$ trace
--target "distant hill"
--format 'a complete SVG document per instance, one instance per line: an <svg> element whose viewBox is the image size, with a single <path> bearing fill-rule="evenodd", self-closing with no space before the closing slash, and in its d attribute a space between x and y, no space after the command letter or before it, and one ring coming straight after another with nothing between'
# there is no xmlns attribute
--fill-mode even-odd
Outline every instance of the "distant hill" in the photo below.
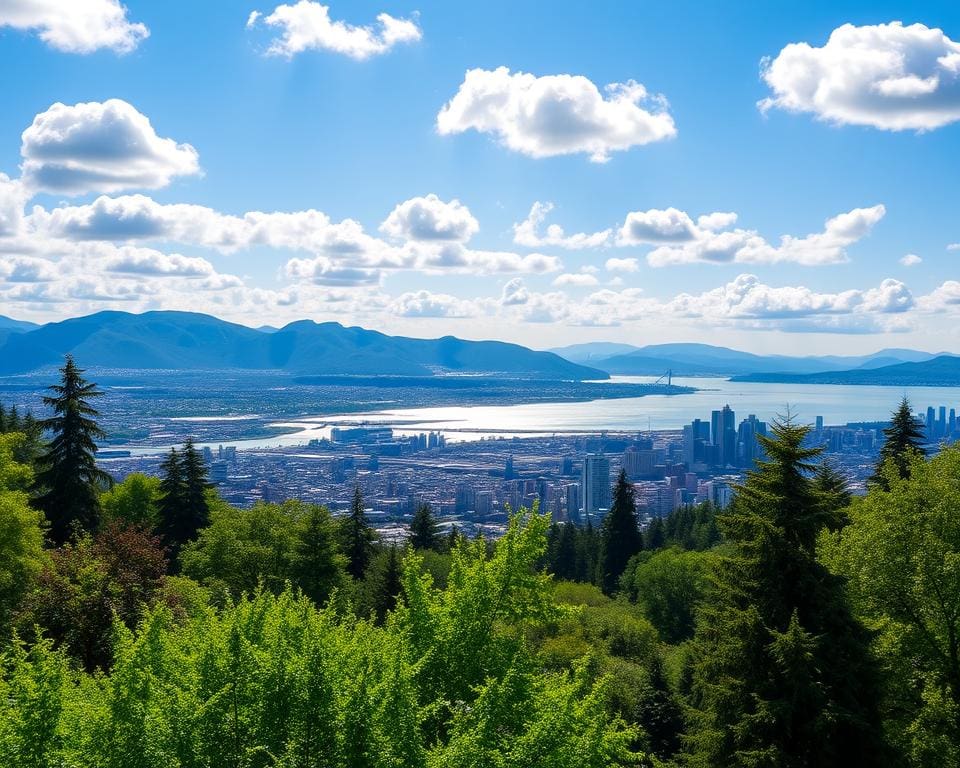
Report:
<svg viewBox="0 0 960 768"><path fill-rule="evenodd" d="M823 372L801 375L762 373L757 373L732 377L733 381L777 383L829 384L895 386L942 386L947 387L960 386L960 356L942 355L926 361L901 363L877 368L860 368L852 370Z"/></svg>
<svg viewBox="0 0 960 768"><path fill-rule="evenodd" d="M794 357L782 355L760 355L707 344L680 343L644 346L625 353L616 353L606 357L589 357L589 364L613 374L624 375L661 375L671 369L675 376L737 376L755 373L802 374L879 367L905 362L920 362L932 359L937 355L914 350L886 349L869 355L857 356L822 356ZM577 348L585 345L576 345L559 351L563 354L572 349L574 355L581 354Z"/></svg>
<svg viewBox="0 0 960 768"><path fill-rule="evenodd" d="M345 327L337 323L293 322L278 330L262 331L197 313L161 311L138 314L109 311L49 324L24 333L11 334L0 346L0 375L22 373L61 363L65 354L72 353L82 366L99 368L207 370L240 369L281 370L301 374L433 376L443 374L479 374L557 380L607 379L605 372L566 361L556 355L498 341L466 341L451 336L435 339L395 337L357 327Z"/></svg>
<svg viewBox="0 0 960 768"><path fill-rule="evenodd" d="M22 333L41 327L33 322L16 320L6 316L0 315L0 346L13 334Z"/></svg>
<svg viewBox="0 0 960 768"><path fill-rule="evenodd" d="M624 355L640 349L632 344L608 342L587 342L546 350L574 363L590 363L596 360L607 358L617 355Z"/></svg>

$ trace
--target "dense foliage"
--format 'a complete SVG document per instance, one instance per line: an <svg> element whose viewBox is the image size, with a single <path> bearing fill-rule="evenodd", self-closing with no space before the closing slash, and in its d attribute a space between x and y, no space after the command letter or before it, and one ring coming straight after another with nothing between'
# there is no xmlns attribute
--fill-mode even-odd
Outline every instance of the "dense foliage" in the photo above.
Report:
<svg viewBox="0 0 960 768"><path fill-rule="evenodd" d="M210 488L201 455L191 443L168 454L158 479L134 473L112 487L93 468L93 440L100 434L87 399L98 394L69 360L45 423L0 407L0 763L27 768L399 767L765 766L960 766L960 447L926 459L906 403L895 413L881 463L865 497L852 498L843 474L819 459L802 426L780 423L763 442L764 455L725 511L706 504L682 507L639 528L632 486L621 475L601 527L552 524L535 510L516 512L500 541L467 540L455 527L444 537L426 505L413 515L407 543L382 541L367 520L359 487L346 514L334 516L324 506L292 501L235 509ZM55 487L77 491L69 506L51 507Z"/></svg>

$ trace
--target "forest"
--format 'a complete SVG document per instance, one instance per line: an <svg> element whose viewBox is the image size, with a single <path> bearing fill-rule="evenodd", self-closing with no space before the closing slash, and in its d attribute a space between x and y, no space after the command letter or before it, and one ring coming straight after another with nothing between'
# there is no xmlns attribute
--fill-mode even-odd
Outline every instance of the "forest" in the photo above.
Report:
<svg viewBox="0 0 960 768"><path fill-rule="evenodd" d="M189 442L167 455L158 478L133 473L117 484L95 464L99 389L69 357L44 401L47 415L0 408L0 765L20 768L402 768L667 766L777 768L828 766L960 766L960 448L947 446L929 452L906 399L896 407L867 494L856 498L809 438L809 428L785 417L763 441L764 457L747 476L728 508L684 507L640 530L633 488L622 473L615 483L611 508L597 527L553 523L536 509L513 511L507 533L496 542L441 534L429 506L418 509L403 547L379 540L367 520L359 487L349 514L333 516L324 506L291 501L235 509L217 496L198 450Z"/></svg>

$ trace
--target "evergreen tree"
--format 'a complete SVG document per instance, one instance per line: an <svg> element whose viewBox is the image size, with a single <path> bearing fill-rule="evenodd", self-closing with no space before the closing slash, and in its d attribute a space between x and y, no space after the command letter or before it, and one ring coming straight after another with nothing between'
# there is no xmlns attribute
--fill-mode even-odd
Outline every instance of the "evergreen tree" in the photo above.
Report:
<svg viewBox="0 0 960 768"><path fill-rule="evenodd" d="M597 569L599 557L599 538L590 518L588 516L586 525L577 535L577 561L575 581L590 583L597 583Z"/></svg>
<svg viewBox="0 0 960 768"><path fill-rule="evenodd" d="M200 453L194 446L192 440L187 440L180 455L185 492L184 497L183 534L187 537L183 541L191 540L196 537L197 531L208 524L210 511L207 497L207 493L211 486L208 480L208 474L206 465Z"/></svg>
<svg viewBox="0 0 960 768"><path fill-rule="evenodd" d="M602 524L599 569L600 586L606 594L611 594L617 589L620 577L631 557L642 549L642 537L637 524L633 486L628 482L626 472L622 469L615 485L611 507Z"/></svg>
<svg viewBox="0 0 960 768"><path fill-rule="evenodd" d="M43 398L44 404L53 408L55 415L39 423L42 429L52 434L52 438L38 462L39 468L36 478L37 497L34 504L45 513L50 523L49 535L55 544L62 544L77 532L94 530L98 526L100 510L99 495L101 490L112 483L111 477L95 465L96 440L106 436L96 422L97 411L90 405L90 400L104 394L84 378L69 354L61 370L61 382L48 388L55 394Z"/></svg>
<svg viewBox="0 0 960 768"><path fill-rule="evenodd" d="M577 527L572 523L567 522L560 525L556 546L552 559L551 568L552 573L559 579L568 580L575 580L577 576Z"/></svg>
<svg viewBox="0 0 960 768"><path fill-rule="evenodd" d="M164 543L171 555L171 562L176 563L180 549L185 540L182 533L182 511L185 506L186 489L180 454L172 447L170 452L160 465L161 476L157 509L159 522L158 527Z"/></svg>
<svg viewBox="0 0 960 768"><path fill-rule="evenodd" d="M663 548L666 543L666 535L663 521L661 517L656 517L651 522L645 533L644 540L644 547L649 550L657 550Z"/></svg>
<svg viewBox="0 0 960 768"><path fill-rule="evenodd" d="M702 604L694 641L689 730L686 739L687 760L691 766L869 766L886 764L877 712L878 691L875 669L867 648L870 636L851 614L842 581L817 561L816 542L823 528L836 526L839 517L834 496L821 494L815 483L811 461L821 450L803 447L810 428L793 424L789 419L773 424L772 437L760 437L767 459L758 462L719 523L731 548L715 559L711 597Z"/></svg>
<svg viewBox="0 0 960 768"><path fill-rule="evenodd" d="M439 542L439 537L437 523L429 504L421 503L418 507L410 526L410 543L415 550L435 549Z"/></svg>
<svg viewBox="0 0 960 768"><path fill-rule="evenodd" d="M869 482L888 490L889 485L883 471L888 462L892 463L901 479L909 478L910 460L913 455L925 455L924 443L924 432L922 426L912 413L908 399L904 396L898 408L892 415L890 426L884 429L885 441L881 448L876 469Z"/></svg>
<svg viewBox="0 0 960 768"><path fill-rule="evenodd" d="M355 580L362 580L372 556L374 533L366 519L364 511L364 503L359 484L354 489L353 498L349 515L341 520L341 532L342 548L347 560L347 571Z"/></svg>
<svg viewBox="0 0 960 768"><path fill-rule="evenodd" d="M366 601L379 623L384 621L388 612L392 611L396 607L398 598L402 590L402 569L401 562L396 545L392 544L385 550L381 550L373 560L367 574L366 583Z"/></svg>
<svg viewBox="0 0 960 768"><path fill-rule="evenodd" d="M319 606L323 606L331 595L332 591L342 583L345 557L338 550L334 523L327 509L318 505L310 505L299 523L298 538L295 557L292 567L292 575L294 583Z"/></svg>

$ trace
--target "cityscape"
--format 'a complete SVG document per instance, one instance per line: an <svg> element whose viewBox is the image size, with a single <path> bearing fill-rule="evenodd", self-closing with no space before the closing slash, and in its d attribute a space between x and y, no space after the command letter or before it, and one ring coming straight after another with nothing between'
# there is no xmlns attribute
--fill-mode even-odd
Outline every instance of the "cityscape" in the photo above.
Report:
<svg viewBox="0 0 960 768"><path fill-rule="evenodd" d="M556 522L599 525L610 506L612 486L622 468L635 489L638 515L642 526L683 506L709 502L721 510L730 503L737 485L764 454L759 437L768 434L768 424L751 413L739 420L728 404L678 430L495 438L449 442L441 432L406 434L372 423L333 427L328 439L314 439L300 446L238 450L233 445L202 447L210 479L226 502L240 506L293 499L327 505L335 514L349 509L354 487L361 488L373 525L389 540L402 540L416 508L427 503L436 514L442 527L496 538L504 532L510 511L537 505ZM818 415L811 425L808 444L824 448L824 457L847 479L852 492L862 493L875 466L887 422L857 422L831 426ZM932 406L916 416L931 447L960 440L956 407ZM133 456L127 450L101 450L101 465L120 481L131 472L157 473L163 455Z"/></svg>

